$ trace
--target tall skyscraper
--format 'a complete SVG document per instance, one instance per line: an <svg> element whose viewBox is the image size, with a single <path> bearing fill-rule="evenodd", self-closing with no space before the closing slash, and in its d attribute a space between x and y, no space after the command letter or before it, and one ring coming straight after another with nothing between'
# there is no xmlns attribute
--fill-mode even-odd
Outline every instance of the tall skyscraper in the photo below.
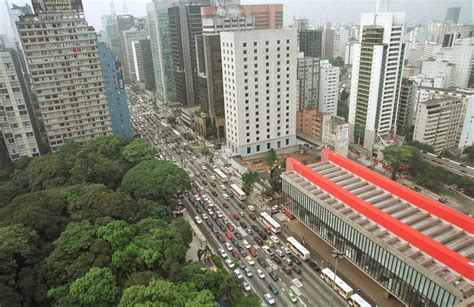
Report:
<svg viewBox="0 0 474 307"><path fill-rule="evenodd" d="M147 13L148 27L152 54L155 83L155 90L159 99L164 102L173 102L177 100L175 87L174 74L173 57L170 38L168 7L172 6L173 3L177 3L177 0L153 0L152 2L147 4Z"/></svg>
<svg viewBox="0 0 474 307"><path fill-rule="evenodd" d="M297 65L297 33L295 29L282 29L278 30L259 30L221 33L221 47L223 71L226 130L227 145L234 154L246 156L264 153L271 148L280 149L291 146L296 145L296 95L297 87L296 83Z"/></svg>
<svg viewBox="0 0 474 307"><path fill-rule="evenodd" d="M121 63L118 57L113 52L110 47L103 43L98 43L99 58L104 81L104 85L106 97L112 125L112 130L114 135L124 138L132 138L133 136L132 126L129 113L127 96Z"/></svg>
<svg viewBox="0 0 474 307"><path fill-rule="evenodd" d="M354 51L349 112L350 136L352 141L371 151L376 140L383 139L396 131L396 115L399 96L404 55L404 45L402 41L405 27L405 13L397 12L388 12L380 9L374 13L362 14L361 23L360 43L354 44Z"/></svg>
<svg viewBox="0 0 474 307"><path fill-rule="evenodd" d="M177 99L184 107L192 107L198 104L199 98L199 92L197 76L197 62L195 48L195 39L197 35L202 33L201 11L200 13L201 5L197 2L191 2L187 3L181 2L168 9L170 36L173 58L175 80Z"/></svg>
<svg viewBox="0 0 474 307"><path fill-rule="evenodd" d="M307 108L318 109L319 89L319 78L320 62L319 58L313 57L307 57L303 55L305 54L301 52L298 54L297 67L298 91L298 109L301 110Z"/></svg>
<svg viewBox="0 0 474 307"><path fill-rule="evenodd" d="M402 134L409 128L412 126L416 98L417 84L412 80L407 79L403 77L401 88L397 114L397 133Z"/></svg>
<svg viewBox="0 0 474 307"><path fill-rule="evenodd" d="M322 35L322 56L321 54L322 59L331 59L334 55L334 41L335 31L332 27L331 23L326 23L323 28Z"/></svg>
<svg viewBox="0 0 474 307"><path fill-rule="evenodd" d="M324 60L320 62L319 90L319 105L318 110L321 112L328 113L334 116L337 116L338 99L340 68L329 63L329 60Z"/></svg>
<svg viewBox="0 0 474 307"><path fill-rule="evenodd" d="M132 28L128 30L123 31L122 36L123 45L125 49L121 52L125 57L121 59L124 63L124 68L125 74L127 81L139 81L138 73L136 69L138 65L135 65L136 59L136 52L134 58L135 44L137 43L142 39L147 39L148 35L147 30L143 29ZM152 65L152 63L149 64Z"/></svg>
<svg viewBox="0 0 474 307"><path fill-rule="evenodd" d="M108 14L110 15L105 15L101 16L102 26L102 30L104 31L105 35L105 40L106 42L115 54L119 55L120 47L120 41L118 32L117 17L117 16L113 14Z"/></svg>
<svg viewBox="0 0 474 307"><path fill-rule="evenodd" d="M322 37L323 35L322 30L318 30L306 29L307 30L302 30L298 32L299 44L299 51L304 53L304 57L310 57L321 58L322 54L322 46L323 48Z"/></svg>
<svg viewBox="0 0 474 307"><path fill-rule="evenodd" d="M17 50L4 48L3 41L0 39L0 81L0 114L0 134L5 141L5 143L9 159L13 161L24 156L37 156L40 154L39 143L39 137L35 119L32 109L29 92L26 86Z"/></svg>
<svg viewBox="0 0 474 307"><path fill-rule="evenodd" d="M23 16L17 24L18 29L31 75L33 84L38 100L50 147L54 152L67 141L71 140L82 143L91 138L113 133L105 95L102 75L97 48L97 38L94 29L88 25L84 17L81 1L55 0L33 1L35 15ZM42 29L34 31L30 29Z"/></svg>
<svg viewBox="0 0 474 307"><path fill-rule="evenodd" d="M350 30L345 28L340 28L335 30L334 31L333 54L333 57L340 57L344 59L345 57L345 49L347 44L349 40L350 32Z"/></svg>
<svg viewBox="0 0 474 307"><path fill-rule="evenodd" d="M451 22L455 24L457 24L459 20L460 10L461 12L461 7L450 7L448 8L447 8L445 20L447 22Z"/></svg>

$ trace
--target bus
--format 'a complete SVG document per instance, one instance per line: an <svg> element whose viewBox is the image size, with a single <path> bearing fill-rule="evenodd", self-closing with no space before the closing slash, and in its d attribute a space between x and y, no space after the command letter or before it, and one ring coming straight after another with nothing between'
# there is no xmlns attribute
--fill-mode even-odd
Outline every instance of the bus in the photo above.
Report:
<svg viewBox="0 0 474 307"><path fill-rule="evenodd" d="M260 217L259 219L266 228L271 230L274 233L278 233L281 231L281 227L279 223L274 220L267 212L262 212L260 213Z"/></svg>
<svg viewBox="0 0 474 307"><path fill-rule="evenodd" d="M228 178L226 174L219 169L217 168L215 168L214 171L218 179L223 183L224 183L228 182Z"/></svg>
<svg viewBox="0 0 474 307"><path fill-rule="evenodd" d="M235 184L231 184L230 187L230 189L235 196L240 200L242 201L246 200L246 196L245 192L244 192Z"/></svg>
<svg viewBox="0 0 474 307"><path fill-rule="evenodd" d="M353 289L346 283L340 278L333 273L329 268L324 268L321 272L320 276L332 287L344 298L347 300L353 293Z"/></svg>
<svg viewBox="0 0 474 307"><path fill-rule="evenodd" d="M354 294L349 297L348 301L351 306L358 307L371 307L373 306L366 301L359 295L358 294Z"/></svg>
<svg viewBox="0 0 474 307"><path fill-rule="evenodd" d="M287 240L287 245L289 249L301 259L304 260L308 260L310 257L310 252L301 244L293 237L288 237Z"/></svg>

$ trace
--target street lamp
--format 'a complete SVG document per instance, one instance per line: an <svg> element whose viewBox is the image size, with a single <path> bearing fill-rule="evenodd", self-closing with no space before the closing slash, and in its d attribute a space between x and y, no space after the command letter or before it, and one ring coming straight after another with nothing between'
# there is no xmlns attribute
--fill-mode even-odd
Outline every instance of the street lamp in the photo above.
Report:
<svg viewBox="0 0 474 307"><path fill-rule="evenodd" d="M337 270L338 264L339 259L342 259L345 255L346 254L335 249L334 248L331 252L331 256L336 260L334 276L333 282L332 283L333 287L330 300L330 306L328 307L332 307L332 302L334 294L334 287L337 274Z"/></svg>

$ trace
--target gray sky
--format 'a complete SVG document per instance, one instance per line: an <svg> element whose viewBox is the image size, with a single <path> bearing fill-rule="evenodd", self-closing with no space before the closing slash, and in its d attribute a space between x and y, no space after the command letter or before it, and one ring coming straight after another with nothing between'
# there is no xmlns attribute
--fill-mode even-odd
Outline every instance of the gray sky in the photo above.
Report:
<svg viewBox="0 0 474 307"><path fill-rule="evenodd" d="M319 25L326 22L341 23L357 22L360 18L360 14L364 12L371 12L375 10L375 4L376 0L241 0L243 4L258 3L284 3L284 19L285 25L290 24L294 16L301 17L307 17L312 24ZM407 21L410 23L416 23L428 21L435 19L443 20L447 7L458 6L462 7L461 11L460 22L467 23L471 23L474 13L472 7L474 0L391 0L391 11L405 11L407 14ZM100 19L101 15L110 13L110 0L83 0L86 18L90 24L98 30L102 29ZM131 14L137 16L146 16L146 4L152 0L126 0L128 11ZM6 26L4 20L5 13L4 0L0 0L1 12L0 19L4 25L0 24L0 33L4 32ZM114 0L116 10L118 14L122 14L124 0ZM20 0L9 0L10 3L30 3L30 1Z"/></svg>

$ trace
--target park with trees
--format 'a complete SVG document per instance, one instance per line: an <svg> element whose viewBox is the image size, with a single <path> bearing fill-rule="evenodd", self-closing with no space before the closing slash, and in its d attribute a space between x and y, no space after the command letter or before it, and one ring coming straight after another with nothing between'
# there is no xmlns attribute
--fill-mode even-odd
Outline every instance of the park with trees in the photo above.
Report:
<svg viewBox="0 0 474 307"><path fill-rule="evenodd" d="M82 146L76 143L67 143L53 154L34 158L22 158L0 173L0 306L130 306L134 305L185 306L217 306L219 298L234 306L259 306L260 302L256 295L244 295L236 278L223 269L202 270L200 263L185 260L193 235L190 225L181 218L171 218L167 213L177 193L187 190L190 186L189 176L184 170L169 162L156 159L158 152L141 139L123 141L115 137L101 137L89 141Z"/></svg>

